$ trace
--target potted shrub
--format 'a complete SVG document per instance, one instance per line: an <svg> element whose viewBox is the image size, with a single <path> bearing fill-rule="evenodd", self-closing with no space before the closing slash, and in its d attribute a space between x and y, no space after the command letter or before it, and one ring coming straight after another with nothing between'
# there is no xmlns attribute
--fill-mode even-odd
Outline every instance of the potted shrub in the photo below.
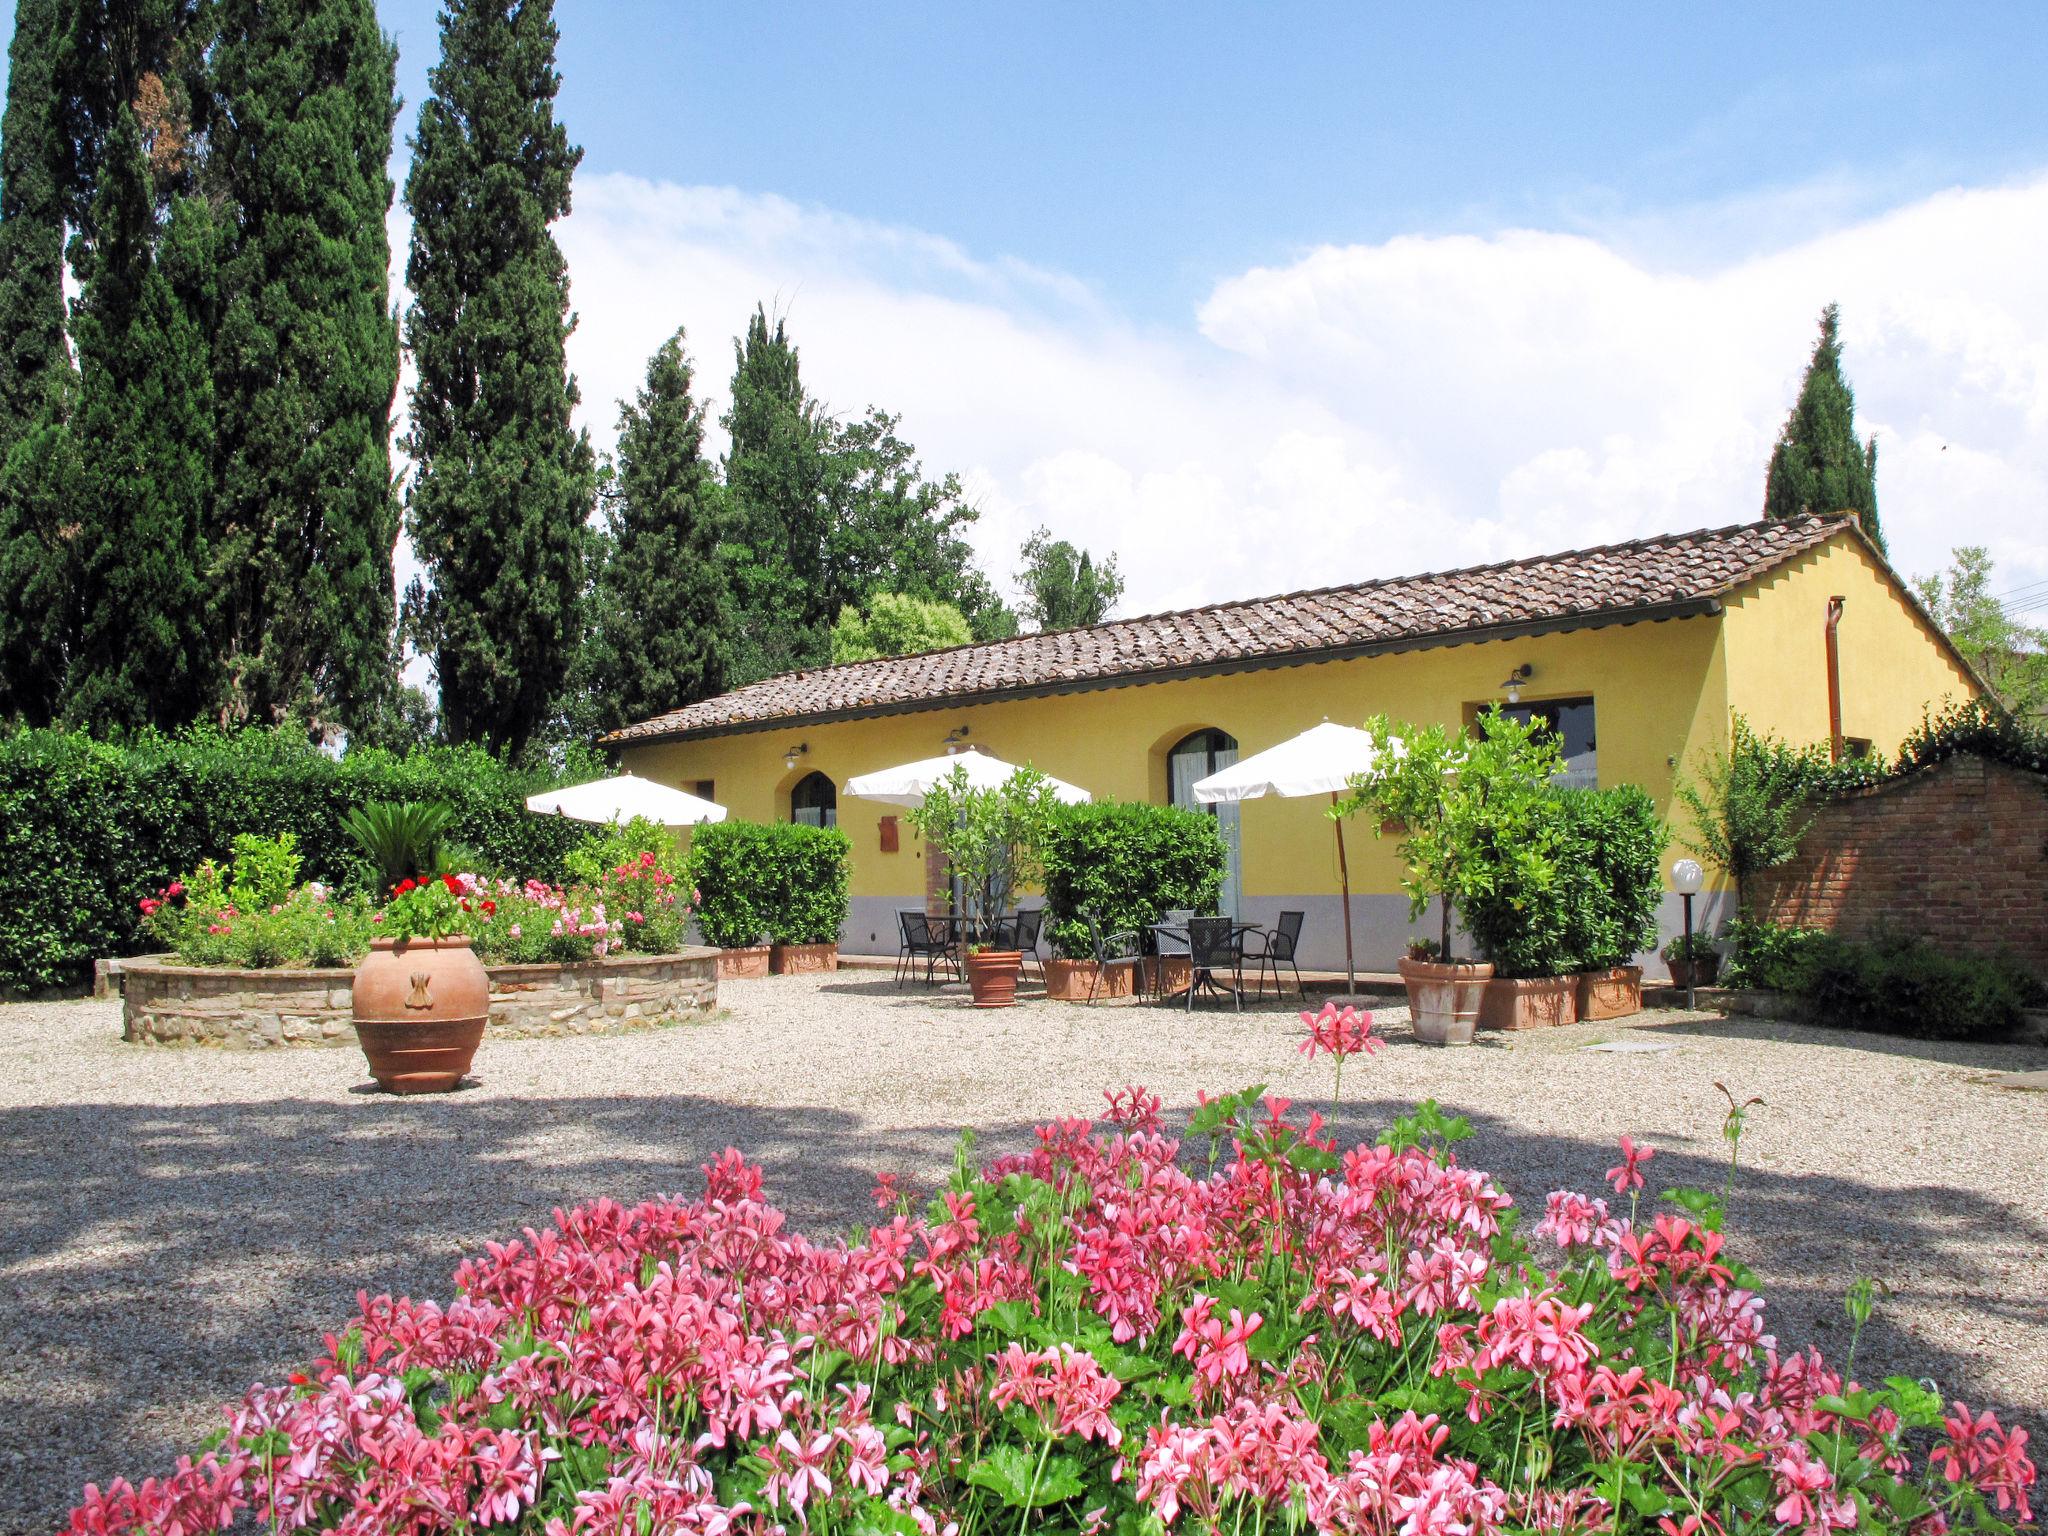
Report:
<svg viewBox="0 0 2048 1536"><path fill-rule="evenodd" d="M1048 936L1055 956L1046 963L1047 997L1076 1002L1131 993L1135 968L1120 965L1097 977L1085 913L1095 912L1107 932L1144 932L1171 911L1216 912L1226 868L1226 852L1214 818L1186 808L1105 801L1056 807L1046 823L1042 853ZM1190 982L1187 958L1152 955L1146 962L1148 986L1160 993L1183 990Z"/></svg>
<svg viewBox="0 0 2048 1536"><path fill-rule="evenodd" d="M776 829L761 824L732 820L697 827L691 848L690 870L697 893L697 923L705 942L720 949L716 970L721 979L759 978L769 974L770 946L767 940L770 919L764 903L765 875L773 855L770 843Z"/></svg>
<svg viewBox="0 0 2048 1536"><path fill-rule="evenodd" d="M1564 946L1576 978L1576 1014L1580 1020L1601 1020L1640 1012L1642 968L1632 963L1635 955L1654 945L1662 893L1661 858L1669 836L1648 795L1635 785L1603 789L1564 789L1557 792L1565 839L1557 862L1556 898L1565 922Z"/></svg>
<svg viewBox="0 0 2048 1536"><path fill-rule="evenodd" d="M998 1007L1013 1004L1022 952L993 948L993 940L1015 891L1042 878L1042 851L1046 827L1058 804L1047 778L1029 767L1018 768L1000 787L973 787L964 768L956 766L910 813L909 820L928 843L940 849L962 886L965 899L966 971L975 1006Z"/></svg>
<svg viewBox="0 0 2048 1536"><path fill-rule="evenodd" d="M352 988L352 1017L373 1078L389 1092L409 1094L452 1090L470 1068L489 1014L490 984L484 966L471 948L469 890L455 874L403 879L381 915L380 932L356 972Z"/></svg>
<svg viewBox="0 0 2048 1536"><path fill-rule="evenodd" d="M1671 984L1678 988L1701 988L1714 986L1718 978L1722 957L1712 938L1704 933L1676 936L1664 946L1661 953L1670 973Z"/></svg>
<svg viewBox="0 0 2048 1536"><path fill-rule="evenodd" d="M837 969L838 943L849 905L850 839L842 829L784 823L771 828L767 845L773 856L765 879L769 930L771 938L770 970L776 974L827 972Z"/></svg>

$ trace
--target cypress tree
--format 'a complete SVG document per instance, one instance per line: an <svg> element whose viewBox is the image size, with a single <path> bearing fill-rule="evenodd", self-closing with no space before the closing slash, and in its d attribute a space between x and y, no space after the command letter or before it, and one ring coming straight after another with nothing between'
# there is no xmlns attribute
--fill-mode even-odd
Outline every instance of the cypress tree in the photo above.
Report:
<svg viewBox="0 0 2048 1536"><path fill-rule="evenodd" d="M723 421L731 440L724 471L731 516L721 553L731 584L733 615L727 682L735 686L801 667L821 665L829 659L829 626L836 613L825 580L824 484L830 427L804 392L799 356L780 317L772 325L758 305L744 338L736 340L731 403Z"/></svg>
<svg viewBox="0 0 2048 1536"><path fill-rule="evenodd" d="M1779 521L1811 513L1828 514L1850 511L1859 515L1864 530L1882 550L1885 546L1879 523L1875 485L1876 440L1859 441L1855 428L1853 392L1842 373L1838 306L1830 303L1822 313L1818 342L1804 377L1799 396L1780 433L1769 460L1763 516Z"/></svg>
<svg viewBox="0 0 2048 1536"><path fill-rule="evenodd" d="M59 177L67 158L60 152L56 57L60 40L58 0L18 0L4 118L0 120L0 453L18 439L44 412L50 370L70 368L65 342L63 279L64 203Z"/></svg>
<svg viewBox="0 0 2048 1536"><path fill-rule="evenodd" d="M71 422L78 384L65 342L63 271L65 200L61 177L70 159L61 139L57 57L62 37L58 0L22 0L17 4L4 118L0 118L0 593L0 716L46 726L60 710L76 632L71 532L78 508L77 452Z"/></svg>
<svg viewBox="0 0 2048 1536"><path fill-rule="evenodd" d="M188 724L212 705L217 678L208 615L203 522L211 497L212 388L205 316L212 298L214 232L206 205L196 197L175 197L160 238L150 163L133 113L125 106L118 111L100 158L90 263L74 318L81 372L78 430L84 523L77 536L80 603L79 634L65 701L67 718L93 727Z"/></svg>
<svg viewBox="0 0 2048 1536"><path fill-rule="evenodd" d="M379 29L372 0L223 0L215 12L208 183L221 199L221 314L214 342L218 481L213 552L221 642L229 652L229 715L272 722L290 713L355 727L379 707L392 684L395 614L392 563L399 519L390 463L390 411L398 380L398 333L388 299L390 178L396 50Z"/></svg>
<svg viewBox="0 0 2048 1536"><path fill-rule="evenodd" d="M721 492L703 452L704 408L692 398L692 371L680 329L656 352L634 403L624 405L606 503L609 553L596 583L597 609L588 653L597 725L613 729L715 694L725 686L721 631L725 615L725 576L717 557Z"/></svg>
<svg viewBox="0 0 2048 1536"><path fill-rule="evenodd" d="M569 211L572 173L581 156L554 117L556 29L550 0L449 0L442 16L442 51L421 113L405 192L414 224L407 273L414 299L404 335L417 369L406 448L417 466L407 502L407 526L431 583L414 582L406 597L406 628L434 662L447 737L519 750L556 715L581 634L585 555L595 470L588 439L569 424L578 393L566 369L565 342L572 328L565 263L548 227Z"/></svg>

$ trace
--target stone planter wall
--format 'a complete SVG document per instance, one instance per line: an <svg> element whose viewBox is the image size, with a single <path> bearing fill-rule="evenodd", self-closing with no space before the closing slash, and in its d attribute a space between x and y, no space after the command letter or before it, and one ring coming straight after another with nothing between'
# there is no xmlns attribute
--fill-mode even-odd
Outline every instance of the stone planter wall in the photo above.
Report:
<svg viewBox="0 0 2048 1536"><path fill-rule="evenodd" d="M124 960L118 973L124 1001L124 1040L145 1043L207 1043L236 1050L285 1045L352 1046L357 1042L351 1016L352 969L246 970L185 966L162 956ZM668 956L629 955L570 965L490 965L491 1007L486 1040L616 1033L702 1017L717 1008L716 950L688 949Z"/></svg>

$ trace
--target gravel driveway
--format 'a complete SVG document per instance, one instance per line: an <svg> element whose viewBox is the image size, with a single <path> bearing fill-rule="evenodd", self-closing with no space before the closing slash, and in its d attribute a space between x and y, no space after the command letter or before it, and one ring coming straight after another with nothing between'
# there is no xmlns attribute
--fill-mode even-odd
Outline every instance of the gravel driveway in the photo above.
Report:
<svg viewBox="0 0 2048 1536"><path fill-rule="evenodd" d="M732 1143L766 1164L770 1191L802 1224L839 1227L864 1215L873 1170L939 1176L959 1126L975 1126L985 1151L1019 1145L1034 1120L1097 1109L1101 1088L1142 1081L1182 1111L1197 1091L1261 1082L1304 1101L1328 1095L1328 1064L1302 1061L1293 1012L1031 1004L999 1014L971 1011L956 993L897 992L886 977L849 973L724 984L725 1013L710 1022L619 1038L491 1043L471 1087L430 1101L374 1095L353 1049L243 1053L121 1045L118 1004L88 1001L0 1006L0 1530L54 1530L83 1482L158 1472L215 1423L214 1404L308 1356L361 1288L440 1296L459 1257L583 1198L697 1188L698 1165ZM2040 1048L1941 1046L1673 1013L1501 1039L1458 1053L1421 1048L1392 1009L1382 1013L1393 1048L1348 1074L1344 1132L1359 1139L1424 1095L1473 1118L1466 1159L1494 1170L1525 1206L1560 1186L1594 1189L1622 1131L1654 1143L1661 1183L1720 1183L1720 1083L1768 1102L1752 1113L1730 1226L1736 1248L1765 1278L1780 1340L1845 1347L1840 1294L1857 1271L1891 1287L1859 1355L1874 1376L1901 1369L2030 1419L2040 1445L2048 1390L2048 1226L2040 1187L2048 1159L2048 1095L1992 1087L1991 1073L2048 1067ZM1620 1040L1671 1049L1612 1053L1581 1048Z"/></svg>

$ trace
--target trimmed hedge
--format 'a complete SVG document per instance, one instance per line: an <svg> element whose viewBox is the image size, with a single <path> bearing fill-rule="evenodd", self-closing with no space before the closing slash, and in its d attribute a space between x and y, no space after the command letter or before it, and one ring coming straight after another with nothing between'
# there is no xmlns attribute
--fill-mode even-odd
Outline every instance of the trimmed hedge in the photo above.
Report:
<svg viewBox="0 0 2048 1536"><path fill-rule="evenodd" d="M787 944L837 942L849 905L850 841L843 830L788 823L765 824L731 820L697 827L692 840L689 871L699 894L698 925L707 942L722 947L742 947L768 941Z"/></svg>
<svg viewBox="0 0 2048 1536"><path fill-rule="evenodd" d="M1503 977L1544 977L1617 967L1654 945L1662 884L1660 861L1668 834L1647 794L1634 785L1603 789L1555 788L1535 807L1534 829L1543 857L1540 861L1499 860L1491 890L1468 901L1459 914L1480 949Z"/></svg>
<svg viewBox="0 0 2048 1536"><path fill-rule="evenodd" d="M1214 818L1198 811L1147 804L1107 801L1059 807L1052 817L1042 850L1049 935L1056 954L1074 960L1092 955L1084 913L1095 910L1107 930L1137 929L1162 920L1169 909L1216 912L1226 868L1226 851Z"/></svg>
<svg viewBox="0 0 2048 1536"><path fill-rule="evenodd" d="M2022 1010L2040 998L2042 988L2010 958L1952 954L1921 938L1882 934L1866 944L1829 937L1812 946L1802 965L1796 989L1813 1023L1930 1040L1969 1040L2005 1035L2021 1024Z"/></svg>
<svg viewBox="0 0 2048 1536"><path fill-rule="evenodd" d="M510 767L479 748L427 748L404 755L364 748L335 759L289 731L142 733L120 744L59 731L23 730L0 738L0 987L19 989L67 985L83 979L95 958L146 951L137 901L208 859L229 858L236 834L296 834L305 877L344 887L359 880L360 855L340 824L348 809L371 801L441 800L457 812L450 839L479 850L505 870L553 882L562 879L562 857L590 833L584 824L528 813L525 796L602 771L594 759L573 762L566 776Z"/></svg>

